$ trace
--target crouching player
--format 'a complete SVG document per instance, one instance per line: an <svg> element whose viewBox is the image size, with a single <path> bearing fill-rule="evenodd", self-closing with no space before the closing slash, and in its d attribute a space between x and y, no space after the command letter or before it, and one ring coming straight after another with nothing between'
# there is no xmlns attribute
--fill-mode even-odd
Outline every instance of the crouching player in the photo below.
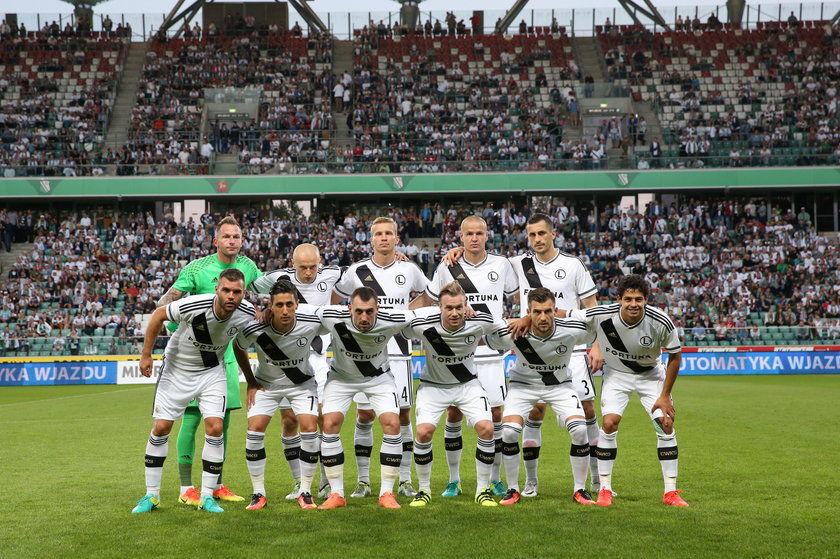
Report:
<svg viewBox="0 0 840 559"><path fill-rule="evenodd" d="M520 500L519 484L520 454L519 440L524 420L538 401L550 404L560 422L565 425L571 437L570 459L573 478L573 500L582 505L595 504L585 487L589 461L589 443L585 416L577 393L572 385L569 368L573 347L590 342L594 337L594 329L581 321L555 319L555 296L550 290L540 287L528 292L527 301L531 327L523 336L514 338L509 334L488 334L485 338L487 345L495 349L515 349L517 358L515 366L509 371L509 390L504 403L503 443L502 450L508 490L500 505L514 505Z"/></svg>
<svg viewBox="0 0 840 559"><path fill-rule="evenodd" d="M309 353L312 340L328 332L314 313L306 311L316 309L309 306L299 309L297 288L286 278L280 278L270 290L270 323L255 321L248 325L237 337L234 351L240 367L249 378L251 370L246 348L256 345L259 364L255 377L256 383L248 388L247 398L248 420L246 447L246 459L253 486L253 492L248 510L263 509L267 504L265 484L266 455L264 441L267 426L285 398L290 403L301 429L300 466L300 491L298 502L302 509L317 508L311 496L311 487L318 461L320 448L317 430L319 409L315 374L310 365Z"/></svg>

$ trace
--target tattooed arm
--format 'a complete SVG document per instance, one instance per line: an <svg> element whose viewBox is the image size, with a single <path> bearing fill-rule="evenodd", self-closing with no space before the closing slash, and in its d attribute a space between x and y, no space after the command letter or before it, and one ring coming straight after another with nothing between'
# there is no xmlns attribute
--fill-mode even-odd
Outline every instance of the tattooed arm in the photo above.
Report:
<svg viewBox="0 0 840 559"><path fill-rule="evenodd" d="M156 307L162 307L167 305L172 302L181 298L184 294L184 292L172 287L164 294L156 304Z"/></svg>

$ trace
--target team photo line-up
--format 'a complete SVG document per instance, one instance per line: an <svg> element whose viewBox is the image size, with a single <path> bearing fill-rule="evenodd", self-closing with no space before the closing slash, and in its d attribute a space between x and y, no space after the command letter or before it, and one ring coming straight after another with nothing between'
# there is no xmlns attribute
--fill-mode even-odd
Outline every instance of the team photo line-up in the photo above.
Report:
<svg viewBox="0 0 840 559"><path fill-rule="evenodd" d="M344 472L345 452L339 433L352 402L357 407L353 445L359 479L350 497L371 496L370 466L375 419L381 423L379 506L399 510L397 495L408 497L411 508L431 505L432 440L441 415L445 415L444 444L450 479L439 495L452 498L461 494L462 419L477 432L475 503L482 506L511 505L539 493L538 471L542 426L547 403L571 435L572 500L581 505L613 505L612 472L617 453L617 432L624 410L635 392L653 422L664 483L663 504L688 507L676 486L678 455L671 393L679 372L681 348L677 330L666 313L648 304L648 281L636 274L619 279L616 303L598 306L594 281L582 260L555 247L556 232L548 215L536 213L526 223L529 252L508 259L487 251L487 224L480 216L465 217L460 226L461 246L449 251L430 279L395 249L399 241L395 220L381 216L371 224L372 255L345 268L322 264L318 247L307 243L296 246L292 255L293 266L263 274L252 260L242 255L243 233L233 216L219 221L213 241L215 253L188 263L159 302L147 325L140 361L141 374L152 376L154 344L164 327L172 332L162 357L153 405L153 424L145 450L146 493L131 512L150 512L160 506L162 473L174 421L182 420L177 438L180 502L210 512L224 512L219 502L246 501L222 483L231 411L241 407L239 372L246 378L247 429L245 455L253 490L247 510L259 510L267 506L265 431L279 409L284 453L295 484L285 499L296 500L302 509L332 509L346 506ZM205 433L200 486L193 485L194 438L203 418ZM419 340L426 356L415 395L411 369L411 340ZM600 428L593 405L596 395L592 372L603 370ZM521 317L507 322L504 317L506 301L521 306ZM504 355L515 351L516 361L505 379ZM245 298L248 291L260 295L262 312ZM257 367L252 371L248 350L256 347ZM524 486L519 486L520 456L525 466ZM412 482L411 461L416 468L417 489ZM320 485L312 485L319 468Z"/></svg>

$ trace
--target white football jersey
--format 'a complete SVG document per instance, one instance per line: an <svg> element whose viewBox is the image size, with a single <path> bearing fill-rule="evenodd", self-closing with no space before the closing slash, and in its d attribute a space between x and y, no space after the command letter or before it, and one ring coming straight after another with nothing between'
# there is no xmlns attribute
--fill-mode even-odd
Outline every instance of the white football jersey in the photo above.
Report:
<svg viewBox="0 0 840 559"><path fill-rule="evenodd" d="M333 349L333 357L329 374L341 378L356 380L366 378L375 377L390 371L388 355L388 344L392 337L403 329L416 316L410 311L378 311L374 325L370 330L363 332L355 328L349 308L345 306L334 305L317 308L316 316L331 333Z"/></svg>
<svg viewBox="0 0 840 559"><path fill-rule="evenodd" d="M527 315L527 295L533 288L544 287L552 291L556 299L556 307L564 310L579 309L581 305L581 300L598 292L590 273L584 264L579 258L561 251L547 263L540 262L533 252L529 251L522 255L515 256L510 259L512 266L518 278L520 298L521 316Z"/></svg>
<svg viewBox="0 0 840 559"><path fill-rule="evenodd" d="M316 308L305 305L298 308L295 323L290 331L283 333L275 330L273 326L264 324L260 321L253 321L242 331L238 334L235 343L242 349L247 350L253 343L256 347L258 358L258 366L254 376L263 384L287 386L301 384L313 378L314 372L310 366L309 357L312 340L329 332L315 315Z"/></svg>
<svg viewBox="0 0 840 559"><path fill-rule="evenodd" d="M474 358L477 346L482 337L493 332L506 331L507 325L505 321L497 319L486 313L478 313L472 318L466 320L464 326L455 332L448 331L441 323L441 312L439 308L429 307L415 311L416 317L404 331L407 337L420 338L426 354L426 362L420 374L420 380L437 385L449 386L466 383L477 378L474 365Z"/></svg>
<svg viewBox="0 0 840 559"><path fill-rule="evenodd" d="M465 291L468 304L477 312L487 313L498 319L504 317L505 298L514 295L519 287L515 273L508 259L498 255L488 253L483 261L474 265L468 262L463 256L451 268L444 261L438 266L426 291L433 300L438 300L440 291L446 284L457 281Z"/></svg>
<svg viewBox="0 0 840 559"><path fill-rule="evenodd" d="M255 310L252 304L244 299L230 317L224 320L219 319L214 310L215 294L205 294L186 297L166 305L166 319L179 325L168 343L164 353L165 363L181 372L194 373L201 373L218 366L224 361L223 357L228 345L255 317Z"/></svg>
<svg viewBox="0 0 840 559"><path fill-rule="evenodd" d="M530 331L524 336L513 339L507 330L488 334L485 339L488 346L499 350L516 349L516 363L508 372L510 382L532 385L557 385L570 380L570 372L568 368L571 359L574 346L594 341L594 327L582 321L555 318L553 332L545 338L540 338Z"/></svg>
<svg viewBox="0 0 840 559"><path fill-rule="evenodd" d="M668 353L680 353L681 345L673 323L665 312L646 304L642 319L634 325L629 325L620 317L620 303L615 303L610 305L598 306L582 310L571 310L569 318L593 323L604 355L604 373L613 371L636 374L648 373L660 367L662 350Z"/></svg>
<svg viewBox="0 0 840 559"><path fill-rule="evenodd" d="M262 276L253 282L252 288L256 293L268 294L275 282L282 277L287 277L298 290L300 303L318 306L329 305L331 300L332 291L342 275L343 269L337 266L331 265L320 267L314 280L310 284L300 281L294 268L282 268ZM323 355L329 344L329 336L320 336L313 339L312 350Z"/></svg>
<svg viewBox="0 0 840 559"><path fill-rule="evenodd" d="M373 288L377 295L380 310L407 310L410 301L412 292L421 293L426 289L428 282L427 278L416 264L412 262L396 261L389 265L383 267L376 264L371 257L349 266L336 285L335 292L348 299L355 289L365 286ZM411 356L411 351L410 343L401 336L397 336L389 344L388 353L392 356Z"/></svg>

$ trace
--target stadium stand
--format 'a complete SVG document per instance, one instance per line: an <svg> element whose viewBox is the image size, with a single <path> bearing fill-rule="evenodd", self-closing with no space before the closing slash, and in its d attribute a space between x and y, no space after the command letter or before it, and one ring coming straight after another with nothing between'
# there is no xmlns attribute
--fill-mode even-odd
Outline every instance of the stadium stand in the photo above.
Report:
<svg viewBox="0 0 840 559"><path fill-rule="evenodd" d="M49 26L43 32L28 32L23 36L5 38L0 46L0 172L4 178L32 176L73 176L93 174L92 163L100 153L125 55L128 39L94 33L79 35L72 31L61 35L56 24L54 31Z"/></svg>
<svg viewBox="0 0 840 559"><path fill-rule="evenodd" d="M805 21L792 26L785 22L759 23L755 29L744 29L732 25L695 23L670 32L653 33L639 26L613 26L607 31L601 26L598 30L611 81L631 86L635 99L652 101L658 109L666 134L664 139L667 145L661 157L654 157L650 164L654 166L686 167L831 165L840 162L840 130L837 119L837 80L840 75L840 38L828 21Z"/></svg>
<svg viewBox="0 0 840 559"><path fill-rule="evenodd" d="M352 163L346 160L342 172L369 172L377 169L395 172L429 172L495 170L529 170L558 168L564 153L558 151L578 75L569 39L561 28L553 35L547 27L532 29L531 33L509 36L487 35L471 38L469 30L440 34L429 24L424 34L409 33L394 36L372 25L358 31L354 40L353 107L347 118L354 138Z"/></svg>

